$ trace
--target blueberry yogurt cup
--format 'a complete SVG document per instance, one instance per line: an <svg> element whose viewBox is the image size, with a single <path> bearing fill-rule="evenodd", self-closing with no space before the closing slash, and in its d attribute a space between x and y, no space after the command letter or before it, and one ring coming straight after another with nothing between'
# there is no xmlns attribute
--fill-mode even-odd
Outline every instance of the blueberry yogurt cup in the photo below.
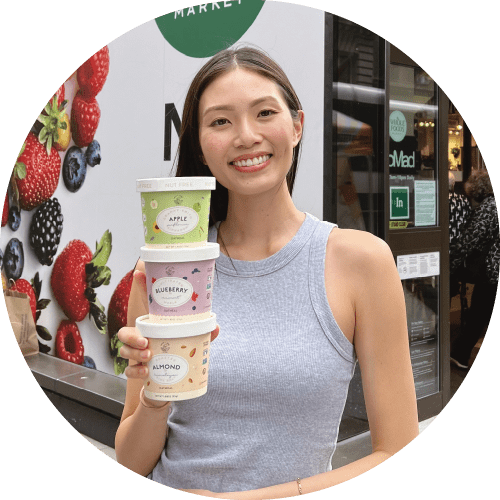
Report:
<svg viewBox="0 0 500 500"><path fill-rule="evenodd" d="M169 177L163 178L137 179L136 188L141 196L142 219L146 248L184 248L204 246L207 242L211 191L215 189L216 182L214 177Z"/></svg>
<svg viewBox="0 0 500 500"><path fill-rule="evenodd" d="M171 249L153 249L141 246L141 259L145 265L146 280L150 321L160 323L180 323L210 318L212 299L215 260L219 255L220 251L218 243L207 242L204 247Z"/></svg>

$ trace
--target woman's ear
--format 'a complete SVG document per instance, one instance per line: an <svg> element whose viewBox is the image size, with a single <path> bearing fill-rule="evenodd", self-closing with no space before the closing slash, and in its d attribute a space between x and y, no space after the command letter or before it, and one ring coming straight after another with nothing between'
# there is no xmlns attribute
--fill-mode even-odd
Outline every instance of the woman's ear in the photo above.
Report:
<svg viewBox="0 0 500 500"><path fill-rule="evenodd" d="M294 134L294 147L297 145L300 140L302 136L304 121L304 114L303 110L298 110L298 116L297 118L293 120Z"/></svg>

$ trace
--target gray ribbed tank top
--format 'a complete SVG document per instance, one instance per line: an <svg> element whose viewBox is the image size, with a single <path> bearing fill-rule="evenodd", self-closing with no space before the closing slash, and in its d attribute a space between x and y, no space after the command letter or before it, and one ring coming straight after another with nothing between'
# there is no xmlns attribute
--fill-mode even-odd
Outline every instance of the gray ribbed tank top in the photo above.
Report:
<svg viewBox="0 0 500 500"><path fill-rule="evenodd" d="M173 488L204 489L217 492L250 490L312 476L330 470L349 384L354 372L356 358L353 346L341 332L332 314L325 291L324 264L327 239L334 225L320 221L307 213L305 220L291 241L271 257L260 261L238 261L221 254L217 261L212 308L220 326L220 336L211 344L208 393L196 399L172 403L172 410L168 420L169 430L167 445L150 478ZM216 227L211 227L208 241L216 241Z"/></svg>

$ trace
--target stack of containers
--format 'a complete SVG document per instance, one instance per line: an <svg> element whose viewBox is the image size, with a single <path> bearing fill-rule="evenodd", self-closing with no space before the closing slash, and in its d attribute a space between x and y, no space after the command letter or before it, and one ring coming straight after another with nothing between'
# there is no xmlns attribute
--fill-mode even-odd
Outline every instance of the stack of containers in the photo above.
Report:
<svg viewBox="0 0 500 500"><path fill-rule="evenodd" d="M209 356L211 332L216 329L216 317L211 311L215 260L219 255L219 244L207 242L211 191L215 189L215 177L174 177L176 178L137 179L137 190L141 195L142 217L146 245L141 248L141 259L145 264L149 314L136 319L136 325L142 335L148 339L152 357L148 364L149 375L144 384L144 395L151 399L165 401L193 399L207 393Z"/></svg>

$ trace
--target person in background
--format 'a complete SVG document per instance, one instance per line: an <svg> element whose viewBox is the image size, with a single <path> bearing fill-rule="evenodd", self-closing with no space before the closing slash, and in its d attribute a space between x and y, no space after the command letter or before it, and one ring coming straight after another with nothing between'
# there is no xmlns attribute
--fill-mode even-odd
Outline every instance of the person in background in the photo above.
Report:
<svg viewBox="0 0 500 500"><path fill-rule="evenodd" d="M459 241L461 235L471 214L472 210L471 205L466 196L455 192L455 177L453 172L449 171L449 234L450 262L456 259L455 251L457 241ZM459 286L461 271L464 269L461 267L453 273L450 272L450 300L459 293Z"/></svg>
<svg viewBox="0 0 500 500"><path fill-rule="evenodd" d="M463 328L451 347L450 361L460 368L467 369L471 353L478 340L483 336L491 318L497 290L500 253L499 226L497 208L489 175L485 169L474 170L464 186L466 195L470 198L473 210L472 214L464 230L450 248L450 274L453 275L463 264L464 268L464 281L474 284L470 308Z"/></svg>

